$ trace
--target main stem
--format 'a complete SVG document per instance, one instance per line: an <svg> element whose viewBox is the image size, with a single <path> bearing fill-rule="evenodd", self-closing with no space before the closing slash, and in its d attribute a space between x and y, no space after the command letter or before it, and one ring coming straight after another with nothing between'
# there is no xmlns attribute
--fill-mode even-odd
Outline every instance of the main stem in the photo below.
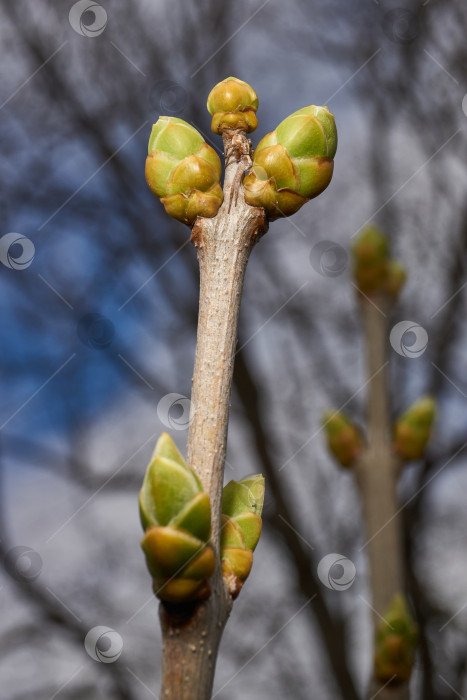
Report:
<svg viewBox="0 0 467 700"><path fill-rule="evenodd" d="M388 359L387 354L388 335L387 320L388 305L384 296L371 300L361 297L361 310L367 349L368 385L368 433L367 444L356 466L357 481L361 493L365 526L366 544L369 559L374 627L379 626L395 595L403 591L404 585L402 566L402 542L396 490L399 471L399 462L393 451L392 447L387 378ZM383 689L380 683L374 678L369 693L370 698L378 692L378 700L404 700L409 697L407 685Z"/></svg>
<svg viewBox="0 0 467 700"><path fill-rule="evenodd" d="M193 229L192 239L197 248L200 267L200 295L197 340L192 389L192 409L187 448L187 462L198 474L206 491L210 494L212 518L211 542L217 554L216 571L210 580L211 594L207 601L182 606L160 603L160 613L163 641L162 683L161 700L210 700L216 660L221 637L232 606L232 600L223 582L220 566L219 551L221 505L229 410L239 311L245 271L251 250L258 239L266 230L263 210L250 207L245 203L241 181L244 170L251 165L249 144L243 131L224 132L226 160L223 203L216 217L209 219L198 219Z"/></svg>

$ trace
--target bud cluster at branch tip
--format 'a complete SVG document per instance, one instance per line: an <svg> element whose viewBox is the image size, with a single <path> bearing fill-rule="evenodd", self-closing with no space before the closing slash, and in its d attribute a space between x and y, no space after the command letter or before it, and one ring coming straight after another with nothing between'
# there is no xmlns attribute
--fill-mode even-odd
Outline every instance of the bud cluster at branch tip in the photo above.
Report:
<svg viewBox="0 0 467 700"><path fill-rule="evenodd" d="M333 170L333 161L337 147L337 134L334 117L326 107L311 105L295 112L282 121L277 128L262 139L255 150L253 160L253 167L244 179L245 201L252 206L264 207L271 220L294 214L304 204L324 191L331 181Z"/></svg>
<svg viewBox="0 0 467 700"><path fill-rule="evenodd" d="M434 399L428 396L415 401L400 417L396 423L394 431L394 446L396 451L403 460L416 460L422 458L427 444L431 436L432 426L436 416L436 403Z"/></svg>
<svg viewBox="0 0 467 700"><path fill-rule="evenodd" d="M211 91L207 100L207 108L212 117L211 129L214 133L219 134L226 130L234 130L239 129L247 133L254 131L258 124L256 113L258 106L258 96L251 86L245 82L234 77L229 77L216 85Z"/></svg>
<svg viewBox="0 0 467 700"><path fill-rule="evenodd" d="M209 543L211 526L210 500L195 472L187 466L168 433L163 433L157 443L145 476L139 498L141 523L145 532L141 545L146 557L147 566L153 578L153 588L156 595L163 600L176 603L208 598L210 591L208 580L215 568L215 554Z"/></svg>
<svg viewBox="0 0 467 700"><path fill-rule="evenodd" d="M145 172L147 183L154 194L161 199L167 213L174 218L188 225L192 225L198 216L211 218L216 215L223 200L223 195L220 180L222 170L220 160L213 148L206 143L200 133L184 120L174 117L161 116L153 127L149 141Z"/></svg>
<svg viewBox="0 0 467 700"><path fill-rule="evenodd" d="M386 236L377 226L369 225L362 230L355 243L353 249L355 282L360 292L366 295L371 295L379 292L385 294L391 301L396 301L406 280L406 270L398 261L391 259L388 241Z"/></svg>
<svg viewBox="0 0 467 700"><path fill-rule="evenodd" d="M382 684L397 685L409 680L414 662L418 636L417 627L413 620L406 601L402 594L397 594L376 631L375 650L375 676Z"/></svg>
<svg viewBox="0 0 467 700"><path fill-rule="evenodd" d="M329 450L343 467L350 467L360 452L362 446L362 442L360 433L356 426L350 421L343 412L328 411L323 414L323 425L327 438Z"/></svg>
<svg viewBox="0 0 467 700"><path fill-rule="evenodd" d="M249 574L253 563L253 552L259 540L262 527L261 515L263 506L265 483L262 474L247 476L239 482L231 481L224 487L223 491L221 525L221 555L222 573L228 590L232 597L236 598Z"/></svg>

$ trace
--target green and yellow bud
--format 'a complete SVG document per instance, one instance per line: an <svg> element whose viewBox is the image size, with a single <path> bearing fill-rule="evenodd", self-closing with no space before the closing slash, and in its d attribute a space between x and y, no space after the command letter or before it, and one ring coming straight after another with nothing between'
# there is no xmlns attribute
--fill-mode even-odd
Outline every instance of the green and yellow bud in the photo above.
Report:
<svg viewBox="0 0 467 700"><path fill-rule="evenodd" d="M327 438L329 449L341 466L347 467L351 465L360 452L362 445L361 436L355 425L351 423L347 417L342 412L328 411L323 414L323 425Z"/></svg>
<svg viewBox="0 0 467 700"><path fill-rule="evenodd" d="M396 302L407 278L407 272L405 267L397 260L388 260L386 279L384 285L384 290L388 296Z"/></svg>
<svg viewBox="0 0 467 700"><path fill-rule="evenodd" d="M297 111L281 122L277 128L262 139L255 150L253 160L253 168L244 179L245 199L251 206L264 207L271 220L294 214L304 204L321 193L330 183L333 171L333 161L337 147L337 132L333 116L326 107L312 105Z"/></svg>
<svg viewBox="0 0 467 700"><path fill-rule="evenodd" d="M247 133L254 131L258 124L256 113L258 106L258 97L252 87L245 82L234 77L229 77L216 85L209 94L207 102L207 108L212 117L211 130L217 134L221 134L225 130L239 129Z"/></svg>
<svg viewBox="0 0 467 700"><path fill-rule="evenodd" d="M389 247L387 239L384 233L377 226L371 225L363 229L356 241L353 248L354 266L354 272L356 284L360 291L365 295L384 290L387 283L389 263Z"/></svg>
<svg viewBox="0 0 467 700"><path fill-rule="evenodd" d="M405 413L400 417L396 423L394 433L394 446L396 451L403 460L415 460L420 459L423 455L431 434L432 426L436 416L436 403L434 399L428 396L420 399L413 403Z"/></svg>
<svg viewBox="0 0 467 700"><path fill-rule="evenodd" d="M192 225L198 216L209 217L215 216L223 200L223 193L220 185L221 169L221 162L214 149L209 146L198 131L184 120L174 117L160 117L153 127L149 141L145 172L147 183L155 195L160 198L168 214L188 225Z"/></svg>
<svg viewBox="0 0 467 700"><path fill-rule="evenodd" d="M413 666L418 637L417 627L412 617L405 599L403 595L397 594L376 632L374 665L375 663L375 677L383 684L397 685L409 680Z"/></svg>
<svg viewBox="0 0 467 700"><path fill-rule="evenodd" d="M231 595L236 598L250 572L253 562L253 552L258 543L262 527L261 515L264 501L264 478L260 475L251 475L238 482L232 481L225 486L223 492L221 526L221 563L224 580Z"/></svg>
<svg viewBox="0 0 467 700"><path fill-rule="evenodd" d="M141 545L146 557L147 566L153 578L153 590L163 601L178 602L205 598L209 591L208 579L213 573L215 566L215 554L209 543L211 524L210 500L195 472L187 466L168 433L163 433L157 443L145 476L139 498L141 521L145 532Z"/></svg>

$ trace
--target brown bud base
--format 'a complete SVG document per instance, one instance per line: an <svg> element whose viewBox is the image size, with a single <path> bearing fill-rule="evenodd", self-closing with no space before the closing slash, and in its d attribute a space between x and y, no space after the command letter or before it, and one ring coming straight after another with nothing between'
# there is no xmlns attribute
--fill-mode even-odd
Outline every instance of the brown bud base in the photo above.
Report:
<svg viewBox="0 0 467 700"><path fill-rule="evenodd" d="M382 684L395 687L408 681L411 674L413 663L413 657L412 652L407 650L407 646L403 636L396 634L386 637L383 650L375 652L374 667L375 678Z"/></svg>
<svg viewBox="0 0 467 700"><path fill-rule="evenodd" d="M208 581L198 581L190 579L186 579L174 578L162 583L157 580L153 580L153 591L156 596L162 600L168 602L175 604L179 604L196 601L206 600L209 598L211 591Z"/></svg>
<svg viewBox="0 0 467 700"><path fill-rule="evenodd" d="M211 128L214 133L221 134L226 130L230 130L235 129L250 133L256 129L258 124L258 121L254 110L250 108L233 112L219 112L214 114L213 116Z"/></svg>

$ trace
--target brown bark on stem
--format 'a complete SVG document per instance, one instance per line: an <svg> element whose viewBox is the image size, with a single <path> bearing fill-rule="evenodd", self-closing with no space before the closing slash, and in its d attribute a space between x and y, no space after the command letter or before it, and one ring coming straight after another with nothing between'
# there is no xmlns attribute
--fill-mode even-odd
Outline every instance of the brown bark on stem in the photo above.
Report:
<svg viewBox="0 0 467 700"><path fill-rule="evenodd" d="M366 539L365 548L368 554L372 596L373 620L375 628L380 625L395 595L404 589L401 525L399 516L396 489L401 465L392 448L387 378L388 361L387 356L388 332L387 315L389 304L383 295L371 300L361 296L361 311L367 348L368 386L368 433L367 444L355 466L356 477L362 500ZM378 700L405 700L409 698L407 684L394 687L384 687L374 678L367 697L372 698L377 694Z"/></svg>
<svg viewBox="0 0 467 700"><path fill-rule="evenodd" d="M242 173L251 165L250 146L243 131L223 133L226 164L224 184L224 201L216 217L210 219L198 218L193 228L192 239L197 248L200 267L200 296L197 341L192 390L192 409L187 448L187 462L196 471L210 495L212 512L212 545L219 555L220 517L230 398L240 303L246 266L254 243L267 231L264 210L247 206L243 198ZM216 570L210 581L211 595L207 601L185 606L161 604L160 613L163 641L162 685L161 700L210 700L217 654L222 634L233 603L222 579L218 556Z"/></svg>

